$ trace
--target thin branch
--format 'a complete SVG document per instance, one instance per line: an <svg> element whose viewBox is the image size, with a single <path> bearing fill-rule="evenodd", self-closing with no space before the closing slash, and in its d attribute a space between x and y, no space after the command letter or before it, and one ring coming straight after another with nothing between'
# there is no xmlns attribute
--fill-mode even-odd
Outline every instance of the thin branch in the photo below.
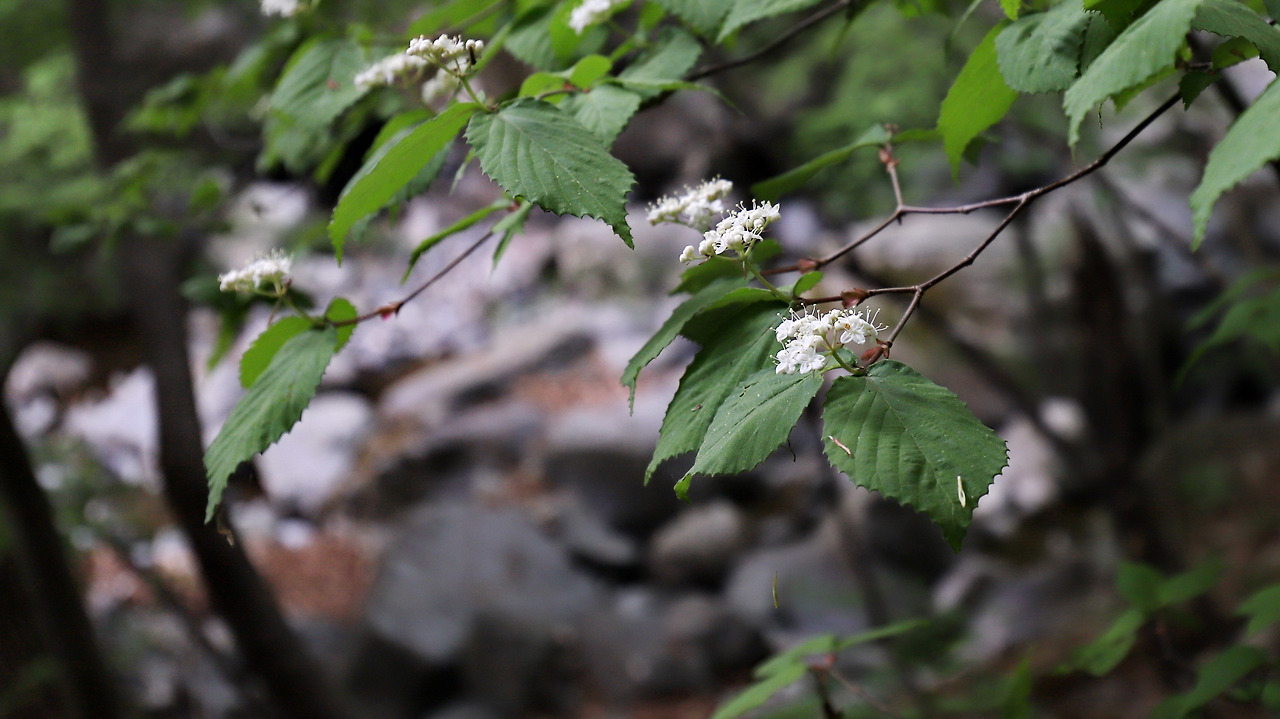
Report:
<svg viewBox="0 0 1280 719"><path fill-rule="evenodd" d="M690 82L707 76L742 66L771 55L774 51L786 44L802 32L844 9L853 6L855 0L840 0L806 18L779 35L756 51L742 57L732 60L710 65L693 71L687 78Z"/></svg>

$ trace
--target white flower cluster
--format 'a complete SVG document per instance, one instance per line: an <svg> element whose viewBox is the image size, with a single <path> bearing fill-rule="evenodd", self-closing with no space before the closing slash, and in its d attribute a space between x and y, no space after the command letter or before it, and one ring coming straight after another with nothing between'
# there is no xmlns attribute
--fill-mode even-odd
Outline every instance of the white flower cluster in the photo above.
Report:
<svg viewBox="0 0 1280 719"><path fill-rule="evenodd" d="M399 53L387 57L367 67L357 74L354 79L354 84L361 89L369 89L375 87L395 85L405 80L414 78L424 68L428 65L427 61L420 57L403 53Z"/></svg>
<svg viewBox="0 0 1280 719"><path fill-rule="evenodd" d="M266 16L271 16L292 17L300 13L303 8L303 4L298 0L261 0L260 5L262 14Z"/></svg>
<svg viewBox="0 0 1280 719"><path fill-rule="evenodd" d="M226 292L254 292L264 283L270 284L277 294L282 293L291 281L292 258L278 249L268 254L259 256L242 269L230 271L219 276L220 290Z"/></svg>
<svg viewBox="0 0 1280 719"><path fill-rule="evenodd" d="M423 36L418 37L410 42L407 54L419 57L458 76L464 75L471 67L476 56L483 51L484 41L470 39L463 41L461 37L442 35L434 40Z"/></svg>
<svg viewBox="0 0 1280 719"><path fill-rule="evenodd" d="M868 317L860 310L848 309L834 309L821 316L807 313L785 320L776 329L776 339L785 345L776 355L777 365L775 370L777 374L790 374L820 371L825 367L828 354L850 344L860 345L875 339L878 331L886 328L874 326L874 316Z"/></svg>
<svg viewBox="0 0 1280 719"><path fill-rule="evenodd" d="M736 212L722 219L716 227L704 233L702 242L696 247L687 245L679 258L682 263L688 263L707 258L733 250L740 255L745 253L756 243L762 239L762 233L769 224L780 219L779 206L766 201L758 204L753 202L752 207L740 206Z"/></svg>
<svg viewBox="0 0 1280 719"><path fill-rule="evenodd" d="M570 28L580 35L589 27L600 23L606 20L618 9L628 4L631 0L585 0L571 12L568 24Z"/></svg>
<svg viewBox="0 0 1280 719"><path fill-rule="evenodd" d="M716 177L692 189L686 186L684 194L662 197L650 208L647 218L651 225L665 222L685 224L702 232L709 230L713 218L725 212L726 208L722 200L729 195L733 188L732 182Z"/></svg>

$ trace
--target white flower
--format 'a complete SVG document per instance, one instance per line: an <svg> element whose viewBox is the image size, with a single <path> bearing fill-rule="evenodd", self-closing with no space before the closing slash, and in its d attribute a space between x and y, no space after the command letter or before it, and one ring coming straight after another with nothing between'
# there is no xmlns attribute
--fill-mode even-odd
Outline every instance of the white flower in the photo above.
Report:
<svg viewBox="0 0 1280 719"><path fill-rule="evenodd" d="M867 317L861 310L849 309L833 309L821 315L806 312L783 320L775 330L775 338L785 346L776 353L777 366L774 371L779 374L805 373L824 369L828 355L849 344L864 344L875 337L877 332L887 328L875 326L874 315Z"/></svg>
<svg viewBox="0 0 1280 719"><path fill-rule="evenodd" d="M283 17L292 17L302 12L303 6L299 0L261 0L260 6L262 14L266 16L271 16L275 15Z"/></svg>
<svg viewBox="0 0 1280 719"><path fill-rule="evenodd" d="M723 213L726 208L722 201L733 189L732 181L716 178L691 189L686 187L684 192L677 196L663 196L650 209L648 215L649 222L656 225L661 222L681 223L703 232L709 229L713 218Z"/></svg>
<svg viewBox="0 0 1280 719"><path fill-rule="evenodd" d="M431 105L440 100L451 97L461 86L461 81L452 74L445 72L438 72L435 76L423 84L421 90L421 97L424 104Z"/></svg>
<svg viewBox="0 0 1280 719"><path fill-rule="evenodd" d="M722 253L731 249L743 254L762 238L761 234L768 225L780 218L779 206L768 202L750 207L740 206L737 212L722 219L715 228L704 233L705 239L712 240L717 249L717 253Z"/></svg>
<svg viewBox="0 0 1280 719"><path fill-rule="evenodd" d="M580 35L589 27L601 23L610 17L614 11L628 4L631 0L585 0L572 11L568 23L570 28Z"/></svg>
<svg viewBox="0 0 1280 719"><path fill-rule="evenodd" d="M470 39L463 41L461 37L443 35L434 39L421 36L411 41L406 54L416 56L457 76L465 75L470 69L477 56L483 51L484 41Z"/></svg>
<svg viewBox="0 0 1280 719"><path fill-rule="evenodd" d="M275 250L268 254L257 257L242 269L230 271L219 276L220 290L226 292L255 292L263 283L269 283L277 293L282 292L292 280L291 276L292 258L281 251Z"/></svg>
<svg viewBox="0 0 1280 719"><path fill-rule="evenodd" d="M691 245L685 247L679 258L679 262L686 264L691 263L698 259L699 255L694 247Z"/></svg>
<svg viewBox="0 0 1280 719"><path fill-rule="evenodd" d="M367 67L355 76L353 84L362 89L383 86L392 86L414 76L427 66L427 62L422 58L404 53L399 53L385 58Z"/></svg>

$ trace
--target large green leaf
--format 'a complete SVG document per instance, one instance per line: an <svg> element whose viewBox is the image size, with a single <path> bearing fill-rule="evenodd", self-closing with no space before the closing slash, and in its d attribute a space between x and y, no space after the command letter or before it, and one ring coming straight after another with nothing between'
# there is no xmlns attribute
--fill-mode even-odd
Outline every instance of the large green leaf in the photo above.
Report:
<svg viewBox="0 0 1280 719"><path fill-rule="evenodd" d="M1069 87L1078 73L1081 49L1091 16L1082 9L1078 3L1067 0L1046 12L1024 16L1001 31L995 42L1001 73L1009 87L1019 92L1030 93L1061 91Z"/></svg>
<svg viewBox="0 0 1280 719"><path fill-rule="evenodd" d="M922 511L936 523L951 546L958 550L978 501L1007 463L1007 451L1004 441L980 422L957 396L899 362L888 360L873 365L865 377L848 376L836 379L826 397L823 411L825 452L832 463L858 484Z"/></svg>
<svg viewBox="0 0 1280 719"><path fill-rule="evenodd" d="M869 147L879 147L890 140L890 135L883 125L877 124L870 127L849 144L827 152L785 173L753 185L751 189L754 196L762 200L773 200L798 189L821 170L829 166L845 161L857 150Z"/></svg>
<svg viewBox="0 0 1280 719"><path fill-rule="evenodd" d="M722 42L740 27L758 20L809 8L822 0L738 0L732 7L725 18L719 32L717 42Z"/></svg>
<svg viewBox="0 0 1280 719"><path fill-rule="evenodd" d="M1280 29L1273 26L1244 4L1233 0L1204 0L1191 24L1194 29L1209 31L1222 36L1243 38L1255 45L1259 55L1268 65L1273 72L1280 72Z"/></svg>
<svg viewBox="0 0 1280 719"><path fill-rule="evenodd" d="M221 430L206 452L205 461L210 490L205 521L212 518L230 475L240 464L273 444L297 422L319 386L325 370L337 348L339 340L338 331L330 326L322 330L309 330L296 335L285 342L275 354L271 362L232 410Z"/></svg>
<svg viewBox="0 0 1280 719"><path fill-rule="evenodd" d="M972 53L943 100L937 127L943 137L945 149L954 175L969 144L974 138L1004 117L1018 95L1005 82L998 65L995 40L1006 25L1002 23L991 30Z"/></svg>
<svg viewBox="0 0 1280 719"><path fill-rule="evenodd" d="M563 111L571 113L582 125L595 134L607 145L611 145L639 108L642 100L640 94L612 85L600 85L587 92L576 95L567 99L560 106Z"/></svg>
<svg viewBox="0 0 1280 719"><path fill-rule="evenodd" d="M1189 199L1194 218L1193 250L1202 242L1213 206L1221 195L1252 174L1268 162L1280 156L1280 83L1273 81L1258 99L1238 117L1222 140L1211 151L1202 180Z"/></svg>
<svg viewBox="0 0 1280 719"><path fill-rule="evenodd" d="M718 409L697 452L695 463L680 484L686 492L692 475L714 475L746 471L756 466L786 441L802 413L823 384L823 373L779 374L772 368L765 368L748 377L734 389Z"/></svg>
<svg viewBox="0 0 1280 719"><path fill-rule="evenodd" d="M288 63L271 98L270 113L290 116L302 125L326 126L366 92L354 84L354 77L364 66L364 54L358 45L351 40L314 38L298 48Z"/></svg>
<svg viewBox="0 0 1280 719"><path fill-rule="evenodd" d="M512 103L497 112L477 115L467 128L466 135L476 152L483 171L513 196L521 196L554 213L593 217L605 221L631 247L631 233L626 221L625 197L634 181L633 176L623 163L612 156L602 141L573 118L550 104L525 98Z"/></svg>
<svg viewBox="0 0 1280 719"><path fill-rule="evenodd" d="M731 290L745 285L745 280L741 279L724 278L711 283L680 304L666 321L629 361L621 378L621 383L629 389L629 402L634 407L635 390L639 372L661 353L679 334L690 319Z"/></svg>
<svg viewBox="0 0 1280 719"><path fill-rule="evenodd" d="M698 449L720 406L744 378L762 369L773 367L772 357L779 346L773 331L785 306L779 302L731 305L719 311L702 313L687 324L684 334L700 344L701 348L686 370L665 415L654 455L646 471L646 482L664 460Z"/></svg>
<svg viewBox="0 0 1280 719"><path fill-rule="evenodd" d="M692 28L701 34L709 37L714 35L722 20L734 4L734 0L654 0L660 5L679 17Z"/></svg>
<svg viewBox="0 0 1280 719"><path fill-rule="evenodd" d="M1069 119L1069 143L1074 146L1079 138L1079 126L1084 117L1106 99L1142 83L1173 64L1199 7L1204 0L1162 0L1121 33L1066 92L1064 98L1064 109Z"/></svg>
<svg viewBox="0 0 1280 719"><path fill-rule="evenodd" d="M313 326L312 321L300 316L288 316L272 324L253 341L242 357L239 365L241 386L246 389L251 386L267 367L280 348L291 338Z"/></svg>
<svg viewBox="0 0 1280 719"><path fill-rule="evenodd" d="M386 144L360 171L349 183L340 197L329 225L329 232L339 263L347 233L356 221L382 208L453 140L466 122L481 107L473 103L458 103L451 106L439 115L419 125L398 141Z"/></svg>

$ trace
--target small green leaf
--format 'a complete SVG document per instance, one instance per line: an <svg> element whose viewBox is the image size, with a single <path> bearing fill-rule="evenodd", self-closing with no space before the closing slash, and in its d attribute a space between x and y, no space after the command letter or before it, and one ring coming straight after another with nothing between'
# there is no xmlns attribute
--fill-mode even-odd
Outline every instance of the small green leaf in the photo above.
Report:
<svg viewBox="0 0 1280 719"><path fill-rule="evenodd" d="M1267 654L1256 647L1237 645L1228 648L1208 662L1198 671L1196 684L1191 690L1183 694L1169 698L1156 707L1151 714L1152 719L1182 719L1224 693L1249 674L1269 661Z"/></svg>
<svg viewBox="0 0 1280 719"><path fill-rule="evenodd" d="M798 189L821 170L829 166L845 161L856 151L863 148L881 146L890 140L890 135L882 125L876 124L867 129L852 143L825 153L785 173L755 184L751 189L754 197L763 200L775 200Z"/></svg>
<svg viewBox="0 0 1280 719"><path fill-rule="evenodd" d="M1157 599L1161 607L1182 603L1201 595L1213 588L1225 567L1220 560L1212 559L1203 562L1193 569L1177 575L1163 582L1157 590Z"/></svg>
<svg viewBox="0 0 1280 719"><path fill-rule="evenodd" d="M1213 206L1221 195L1248 177L1268 162L1280 156L1280 83L1273 81L1257 100L1238 117L1221 141L1211 151L1203 177L1190 199L1194 220L1194 236L1192 248L1197 249L1203 240Z"/></svg>
<svg viewBox="0 0 1280 719"><path fill-rule="evenodd" d="M668 27L660 31L649 52L619 74L618 79L636 82L664 82L682 79L693 66L702 52L702 46L692 35L678 28ZM645 97L650 97L658 93L652 92Z"/></svg>
<svg viewBox="0 0 1280 719"><path fill-rule="evenodd" d="M1257 45L1241 37L1231 37L1218 44L1211 53L1211 61L1212 69L1219 71L1259 56Z"/></svg>
<svg viewBox="0 0 1280 719"><path fill-rule="evenodd" d="M776 674L790 664L801 662L807 656L838 653L856 645L877 641L909 632L929 624L929 619L908 619L842 638L829 634L812 637L776 655L757 666L753 671L753 678L762 679Z"/></svg>
<svg viewBox="0 0 1280 719"><path fill-rule="evenodd" d="M1232 0L1204 0L1191 24L1194 29L1203 30L1227 37L1243 38L1254 45L1259 55L1274 73L1280 70L1280 29L1272 25L1242 3Z"/></svg>
<svg viewBox="0 0 1280 719"><path fill-rule="evenodd" d="M1134 562L1122 562L1117 569L1117 588L1120 593L1129 603L1147 613L1153 612L1161 606L1158 596L1159 587L1165 580L1164 575L1150 565Z"/></svg>
<svg viewBox="0 0 1280 719"><path fill-rule="evenodd" d="M515 210L509 211L508 215L495 223L492 229L493 233L500 235L500 239L493 256L493 263L495 267L513 238L522 231L533 207L531 202L521 200Z"/></svg>
<svg viewBox="0 0 1280 719"><path fill-rule="evenodd" d="M965 150L975 137L1001 120L1008 111L1017 95L1006 83L999 69L995 41L1006 24L1002 23L991 30L972 53L943 100L937 128L943 137L946 153L955 176Z"/></svg>
<svg viewBox="0 0 1280 719"><path fill-rule="evenodd" d="M999 0L1000 7L1008 19L1014 21L1019 20L1019 13L1021 4L1021 0Z"/></svg>
<svg viewBox="0 0 1280 719"><path fill-rule="evenodd" d="M1249 617L1249 621L1245 631L1245 636L1252 636L1280 621L1280 583L1269 586L1257 591L1241 602L1237 609L1235 614Z"/></svg>
<svg viewBox="0 0 1280 719"><path fill-rule="evenodd" d="M978 420L958 397L899 362L887 360L874 364L864 377L847 376L836 379L827 394L823 411L824 450L830 462L858 484L925 513L938 525L949 544L958 551L977 503L1007 463L1007 449L1003 440ZM957 476L968 500L963 504L958 500Z"/></svg>
<svg viewBox="0 0 1280 719"><path fill-rule="evenodd" d="M322 330L309 330L298 334L287 340L275 354L270 363L232 410L224 425L206 452L205 461L210 490L205 521L211 520L225 488L228 478L239 465L270 446L293 427L316 392L325 370L337 347L338 331L330 327Z"/></svg>
<svg viewBox="0 0 1280 719"><path fill-rule="evenodd" d="M612 156L600 139L567 114L544 102L521 98L496 112L477 115L467 128L466 135L476 152L483 171L513 196L522 196L551 212L581 217L588 216L603 220L631 247L631 233L626 221L625 197L634 181L632 174L622 162Z"/></svg>
<svg viewBox="0 0 1280 719"><path fill-rule="evenodd" d="M1104 633L1088 644L1076 650L1070 659L1058 670L1064 672L1081 670L1093 676L1101 676L1108 673L1123 661L1128 654L1136 640L1136 634L1146 621L1146 614L1140 609L1133 607L1121 614Z"/></svg>
<svg viewBox="0 0 1280 719"><path fill-rule="evenodd" d="M1079 126L1084 117L1106 99L1142 83L1152 76L1172 66L1199 7L1204 0L1161 0L1155 6L1121 33L1084 72L1080 78L1065 92L1063 107L1069 119L1069 144L1074 146L1079 139Z"/></svg>
<svg viewBox="0 0 1280 719"><path fill-rule="evenodd" d="M823 273L819 271L813 271L802 275L795 283L790 291L796 296L800 295L816 286L823 279Z"/></svg>
<svg viewBox="0 0 1280 719"><path fill-rule="evenodd" d="M342 257L342 249L347 233L355 222L369 214L377 211L389 200L457 136L460 129L481 106L472 103L453 104L438 116L421 124L400 140L388 146L385 153L363 175L353 178L340 197L329 225L329 232L339 263Z"/></svg>
<svg viewBox="0 0 1280 719"><path fill-rule="evenodd" d="M739 0L732 6L724 20L717 39L717 43L723 43L725 39L741 27L750 23L766 18L806 9L817 4L822 0Z"/></svg>
<svg viewBox="0 0 1280 719"><path fill-rule="evenodd" d="M1200 94L1219 78L1217 74L1212 72L1196 70L1187 72L1179 82L1179 96L1183 101L1184 109L1189 107Z"/></svg>
<svg viewBox="0 0 1280 719"><path fill-rule="evenodd" d="M547 92L564 89L567 82L565 78L561 73L539 72L530 75L523 81L518 93L518 97L532 97ZM561 95L558 99L564 99ZM553 100L558 98L548 98Z"/></svg>
<svg viewBox="0 0 1280 719"><path fill-rule="evenodd" d="M722 20L734 4L733 0L656 0L657 3L684 21L688 26L704 36L710 37L714 35Z"/></svg>
<svg viewBox="0 0 1280 719"><path fill-rule="evenodd" d="M426 238L417 245L411 254L405 273L405 279L412 270L421 256L440 242L450 236L473 226L495 212L511 206L511 201L503 197L486 206L480 208Z"/></svg>
<svg viewBox="0 0 1280 719"><path fill-rule="evenodd" d="M823 375L819 372L799 374L779 374L772 368L765 368L744 379L729 395L719 408L698 449L696 461L688 474L705 476L746 471L762 462L786 441L804 410L823 384Z"/></svg>
<svg viewBox="0 0 1280 719"><path fill-rule="evenodd" d="M571 114L585 127L607 144L612 144L629 122L641 105L641 95L612 85L600 85L587 92L568 98L561 106L562 110Z"/></svg>
<svg viewBox="0 0 1280 719"><path fill-rule="evenodd" d="M240 366L240 383L243 388L249 388L268 366L275 355L288 339L314 326L308 319L298 316L288 316L272 324L254 340L241 358Z"/></svg>
<svg viewBox="0 0 1280 719"><path fill-rule="evenodd" d="M778 345L773 331L785 306L780 301L732 305L715 312L705 311L686 324L684 334L702 346L686 370L665 415L654 455L646 471L646 482L664 460L698 449L721 405L744 378L762 369L773 367L772 358Z"/></svg>
<svg viewBox="0 0 1280 719"><path fill-rule="evenodd" d="M731 290L745 285L745 280L741 279L724 278L715 281L700 290L677 307L666 321L629 361L621 378L621 383L629 389L629 403L633 409L636 385L640 371L661 353L679 334L690 319Z"/></svg>
<svg viewBox="0 0 1280 719"><path fill-rule="evenodd" d="M1069 87L1077 75L1082 47L1091 16L1075 2L1066 1L1055 6L1046 12L1025 16L1005 28L997 37L996 46L1001 73L1009 87L1019 92L1032 93L1061 91Z"/></svg>
<svg viewBox="0 0 1280 719"><path fill-rule="evenodd" d="M570 69L568 79L574 86L585 89L589 88L612 69L612 61L608 58L601 55L594 54L583 57Z"/></svg>
<svg viewBox="0 0 1280 719"><path fill-rule="evenodd" d="M354 305L346 299L341 297L335 297L328 305L323 316L330 323L349 322L357 318L358 312ZM353 322L336 328L337 332L337 341L335 347L335 353L346 346L357 325Z"/></svg>
<svg viewBox="0 0 1280 719"><path fill-rule="evenodd" d="M784 669L752 685L721 707L712 715L712 719L734 719L762 705L778 692L803 677L808 671L808 667L801 663L788 664Z"/></svg>

